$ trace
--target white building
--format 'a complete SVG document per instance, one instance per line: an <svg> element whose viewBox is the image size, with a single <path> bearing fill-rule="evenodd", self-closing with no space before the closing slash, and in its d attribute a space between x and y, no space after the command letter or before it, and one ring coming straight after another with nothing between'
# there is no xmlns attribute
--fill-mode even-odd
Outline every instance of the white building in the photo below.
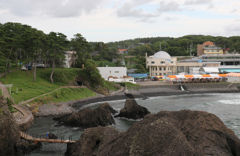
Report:
<svg viewBox="0 0 240 156"><path fill-rule="evenodd" d="M102 77L103 78L108 81L115 82L128 82L135 83L134 80L134 78L132 77L127 76L127 68L125 67L97 67Z"/></svg>
<svg viewBox="0 0 240 156"><path fill-rule="evenodd" d="M66 68L70 68L74 60L75 61L76 60L76 56L73 55L77 53L74 51L66 51L65 58L64 64L65 63L64 67Z"/></svg>
<svg viewBox="0 0 240 156"><path fill-rule="evenodd" d="M106 80L108 80L108 77L111 76L119 78L124 78L122 77L127 75L127 68L125 67L97 67L100 72L100 73L103 79L104 78Z"/></svg>

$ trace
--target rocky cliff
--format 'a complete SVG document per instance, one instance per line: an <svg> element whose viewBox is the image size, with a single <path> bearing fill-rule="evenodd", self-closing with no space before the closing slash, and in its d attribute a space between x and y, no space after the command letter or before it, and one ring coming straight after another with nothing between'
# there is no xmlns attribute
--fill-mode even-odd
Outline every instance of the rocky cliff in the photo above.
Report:
<svg viewBox="0 0 240 156"><path fill-rule="evenodd" d="M13 116L9 111L8 107L7 102L3 97L4 96L0 96L0 155L3 156L8 156L15 155L16 153L15 149L15 145L20 139L20 135L18 130L18 126Z"/></svg>
<svg viewBox="0 0 240 156"><path fill-rule="evenodd" d="M181 111L175 111L171 112L167 111L162 111L157 114L149 114L142 120L134 124L125 132L119 132L112 127L99 127L86 129L82 134L79 140L75 144L69 145L65 154L67 156L90 156L94 155L103 156L140 156L149 155L153 156L164 155L180 156L178 155L193 156L202 155L221 156L240 156L240 141L232 130L228 129L220 119L215 115L207 112L183 110Z"/></svg>
<svg viewBox="0 0 240 156"><path fill-rule="evenodd" d="M18 156L23 155L32 151L36 149L41 147L41 143L35 144L34 141L28 141L20 138L19 127L16 122L14 117L13 116L9 111L8 107L7 102L3 97L4 96L0 96L0 156Z"/></svg>

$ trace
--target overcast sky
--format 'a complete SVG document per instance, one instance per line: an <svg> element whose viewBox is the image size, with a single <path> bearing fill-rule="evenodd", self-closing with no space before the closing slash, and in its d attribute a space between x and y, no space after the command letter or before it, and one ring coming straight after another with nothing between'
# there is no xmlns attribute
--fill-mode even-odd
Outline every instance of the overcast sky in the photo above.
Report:
<svg viewBox="0 0 240 156"><path fill-rule="evenodd" d="M218 36L232 36L240 35L240 0L0 0L0 23L13 22L18 22L23 24L27 24L33 27L48 33L52 31L64 33L68 38L72 38L75 33L80 33L89 41L105 41L103 42L118 41L128 39L132 39L140 37L155 37L160 36L179 37L191 34L198 34Z"/></svg>

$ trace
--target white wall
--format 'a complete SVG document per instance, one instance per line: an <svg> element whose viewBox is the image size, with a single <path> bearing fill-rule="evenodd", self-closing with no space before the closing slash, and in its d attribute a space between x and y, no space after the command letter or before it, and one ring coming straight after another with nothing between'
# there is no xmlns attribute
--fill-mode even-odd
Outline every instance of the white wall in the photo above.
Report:
<svg viewBox="0 0 240 156"><path fill-rule="evenodd" d="M230 82L240 82L240 77L227 77L227 81Z"/></svg>
<svg viewBox="0 0 240 156"><path fill-rule="evenodd" d="M100 72L100 73L103 79L104 78L106 80L107 80L109 76L117 77L119 78L125 76L127 76L127 68L125 67L97 67Z"/></svg>

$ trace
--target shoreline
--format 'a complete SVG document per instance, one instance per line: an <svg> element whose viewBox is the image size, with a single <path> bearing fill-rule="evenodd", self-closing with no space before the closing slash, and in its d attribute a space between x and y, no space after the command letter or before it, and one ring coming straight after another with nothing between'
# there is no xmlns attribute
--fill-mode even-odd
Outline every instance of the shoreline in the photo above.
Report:
<svg viewBox="0 0 240 156"><path fill-rule="evenodd" d="M146 99L149 97L167 96L178 95L187 95L198 94L221 93L240 93L240 83L233 84L231 83L213 83L211 84L189 84L170 85L148 86L142 86L141 85L139 89L130 89L128 93L133 96L137 99ZM78 100L63 102L49 104L45 104L43 105L44 109L40 107L40 112L34 115L34 117L52 116L73 113L71 112L77 111L83 107L88 105L92 103L99 103L108 101L123 100L128 99L129 97L125 95L123 91L115 94L106 96L102 95L98 95L96 96ZM184 91L180 90L180 85L186 90Z"/></svg>

